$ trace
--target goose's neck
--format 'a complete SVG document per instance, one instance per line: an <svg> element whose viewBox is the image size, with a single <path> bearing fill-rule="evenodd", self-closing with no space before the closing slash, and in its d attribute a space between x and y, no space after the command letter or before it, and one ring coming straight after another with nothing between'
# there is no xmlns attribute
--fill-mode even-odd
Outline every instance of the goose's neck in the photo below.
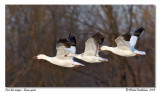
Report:
<svg viewBox="0 0 160 92"><path fill-rule="evenodd" d="M107 50L113 52L115 51L116 47L103 46L102 45L101 50Z"/></svg>
<svg viewBox="0 0 160 92"><path fill-rule="evenodd" d="M50 56L43 55L43 57L41 57L41 59L51 62L53 58L54 57L48 57Z"/></svg>
<svg viewBox="0 0 160 92"><path fill-rule="evenodd" d="M74 54L71 53L67 56L73 57L77 57L75 58L81 59L82 58L82 54Z"/></svg>

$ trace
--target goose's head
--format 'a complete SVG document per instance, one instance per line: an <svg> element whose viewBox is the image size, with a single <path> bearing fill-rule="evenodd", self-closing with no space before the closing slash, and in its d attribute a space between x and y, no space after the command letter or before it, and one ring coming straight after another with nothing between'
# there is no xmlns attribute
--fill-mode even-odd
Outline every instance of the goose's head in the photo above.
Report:
<svg viewBox="0 0 160 92"><path fill-rule="evenodd" d="M39 54L39 55L32 57L35 59L43 59L47 56L43 54Z"/></svg>
<svg viewBox="0 0 160 92"><path fill-rule="evenodd" d="M104 46L101 46L101 47L97 49L102 51L105 50L113 51L112 50L113 48L112 47Z"/></svg>
<svg viewBox="0 0 160 92"><path fill-rule="evenodd" d="M98 47L98 50L105 50L107 49L103 46L102 45L99 49Z"/></svg>

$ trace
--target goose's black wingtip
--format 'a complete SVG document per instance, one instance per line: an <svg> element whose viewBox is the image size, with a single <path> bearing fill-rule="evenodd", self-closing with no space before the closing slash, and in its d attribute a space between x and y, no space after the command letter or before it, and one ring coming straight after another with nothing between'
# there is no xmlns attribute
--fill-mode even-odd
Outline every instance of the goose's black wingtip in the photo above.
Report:
<svg viewBox="0 0 160 92"><path fill-rule="evenodd" d="M104 36L98 32L97 32L91 37L100 45L102 45L104 40Z"/></svg>
<svg viewBox="0 0 160 92"><path fill-rule="evenodd" d="M144 29L145 28L141 27L138 29L143 31Z"/></svg>
<svg viewBox="0 0 160 92"><path fill-rule="evenodd" d="M137 37L143 32L144 28L142 27L139 28L135 31L133 35L137 36Z"/></svg>
<svg viewBox="0 0 160 92"><path fill-rule="evenodd" d="M141 33L144 29L145 28L142 27L138 28L135 32Z"/></svg>
<svg viewBox="0 0 160 92"><path fill-rule="evenodd" d="M74 35L70 33L68 37L68 40L71 46L76 46L76 39Z"/></svg>

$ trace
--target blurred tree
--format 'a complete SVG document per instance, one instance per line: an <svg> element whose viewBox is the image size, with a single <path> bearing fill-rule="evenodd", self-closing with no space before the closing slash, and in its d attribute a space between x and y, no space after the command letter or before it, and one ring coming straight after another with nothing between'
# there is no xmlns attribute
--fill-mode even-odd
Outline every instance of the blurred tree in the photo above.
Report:
<svg viewBox="0 0 160 92"><path fill-rule="evenodd" d="M134 86L151 87L155 86L155 6L149 5L42 5L6 5L6 87L21 87L19 86L27 87L61 87L70 86L68 87L76 86L81 87L85 86L92 87L90 86L107 87L111 86L116 87L123 87ZM104 35L105 39L103 45L116 46L115 40L118 36L123 34L129 31L133 31L137 28L142 26L145 28L145 32L142 34L138 40L136 48L146 51L147 55L139 57L138 56L132 57L127 58L118 56L108 51L100 52L101 56L109 59L108 63L91 64L75 59L79 62L86 64L86 67L80 68L65 68L57 66L43 60L33 60L32 57L36 55L41 53L46 54L49 56L56 56L56 44L60 37L67 37L69 33L75 34L77 41L77 53L81 53L84 51L85 41L90 37L96 32L99 32Z"/></svg>

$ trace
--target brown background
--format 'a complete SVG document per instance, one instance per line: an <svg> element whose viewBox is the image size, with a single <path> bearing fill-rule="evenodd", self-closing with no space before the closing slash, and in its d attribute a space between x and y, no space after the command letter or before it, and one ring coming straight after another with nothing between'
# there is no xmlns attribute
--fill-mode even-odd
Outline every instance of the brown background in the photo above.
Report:
<svg viewBox="0 0 160 92"><path fill-rule="evenodd" d="M6 83L6 87L68 87L137 87L155 87L155 6L149 5L69 5L46 5L42 6L36 5L31 6L29 5L6 5L6 46ZM75 60L82 63L86 65L86 67L78 68L66 68L57 66L50 63L44 60L34 60L32 57L41 53L45 54L49 56L56 56L56 51L55 46L60 37L67 37L69 33L75 34L77 41L77 53L82 53L84 50L85 41L90 37L96 32L99 32L104 35L105 39L103 45L116 46L115 41L116 37L129 31L133 31L141 26L145 28L145 32L142 33L138 40L136 47L139 50L146 51L147 55L143 56L137 56L128 58L119 56L107 51L100 52L100 56L107 58L110 62L106 63L91 64L75 59Z"/></svg>

